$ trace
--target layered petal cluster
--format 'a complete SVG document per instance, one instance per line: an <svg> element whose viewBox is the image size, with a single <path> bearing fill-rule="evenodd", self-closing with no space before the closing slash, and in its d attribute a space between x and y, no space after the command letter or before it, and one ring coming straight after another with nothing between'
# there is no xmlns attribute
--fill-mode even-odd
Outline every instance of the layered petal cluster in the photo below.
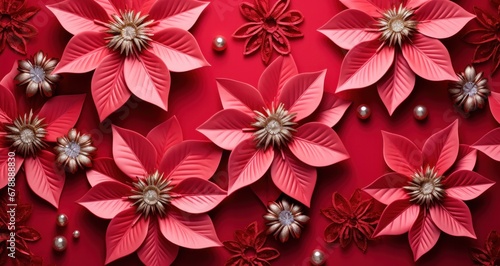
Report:
<svg viewBox="0 0 500 266"><path fill-rule="evenodd" d="M472 253L472 258L475 265L488 266L492 266L500 264L500 234L495 231L491 231L489 234L484 246L484 248L473 248Z"/></svg>
<svg viewBox="0 0 500 266"><path fill-rule="evenodd" d="M394 172L383 175L364 189L368 193L382 203L387 205L374 232L375 237L383 235L398 235L407 232L415 261L431 249L436 243L440 235L441 231L453 236L462 236L476 238L469 209L463 201L471 200L477 197L495 183L472 171L476 161L476 151L468 146L459 144L458 127L458 120L448 127L436 133L426 140L421 151L413 142L404 137L383 131L383 150L386 163Z"/></svg>
<svg viewBox="0 0 500 266"><path fill-rule="evenodd" d="M167 111L171 80L169 71L184 72L208 65L194 37L188 32L208 3L195 0L149 0L145 1L117 0L66 0L66 1L48 6L66 30L75 35L66 47L60 63L53 73L83 73L96 69L91 83L92 95L101 121L123 105L132 94Z"/></svg>
<svg viewBox="0 0 500 266"><path fill-rule="evenodd" d="M349 158L348 154L341 140L332 128L341 118L350 103L336 98L324 91L324 83L326 71L299 74L292 57L279 57L266 69L259 80L258 89L248 84L228 79L217 79L219 92L224 110L217 113L197 129L221 148L232 151L228 162L229 182L229 193L256 182L270 169L272 181L281 191L309 207L317 176L315 167L327 166Z"/></svg>
<svg viewBox="0 0 500 266"><path fill-rule="evenodd" d="M227 192L208 181L216 170L221 158L221 151L210 142L196 141L182 141L182 131L175 117L157 126L145 137L135 132L113 126L113 158L102 158L94 160L94 168L86 173L92 188L78 202L100 218L111 220L106 233L106 264L132 253L136 252L143 263L147 265L170 265L176 257L180 246L193 249L221 246L210 217L206 213L225 198Z"/></svg>
<svg viewBox="0 0 500 266"><path fill-rule="evenodd" d="M381 98L390 114L409 96L413 89L416 75L431 81L450 80L457 80L451 62L450 55L445 47L438 39L448 38L459 32L466 23L475 17L456 4L448 0L408 0L404 1L394 0L340 0L348 9L338 14L318 30L342 48L349 50L342 64L337 92L365 87L376 84Z"/></svg>
<svg viewBox="0 0 500 266"><path fill-rule="evenodd" d="M0 26L0 53L2 53L8 45L13 50L21 54L26 54L27 39L34 37L38 31L29 21L38 13L39 9L38 7L28 6L25 0L0 0L0 15L1 19Z"/></svg>

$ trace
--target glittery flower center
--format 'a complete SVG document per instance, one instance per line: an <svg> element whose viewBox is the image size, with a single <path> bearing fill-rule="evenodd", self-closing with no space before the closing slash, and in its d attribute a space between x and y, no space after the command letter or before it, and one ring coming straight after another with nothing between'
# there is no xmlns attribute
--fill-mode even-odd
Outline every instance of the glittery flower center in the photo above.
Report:
<svg viewBox="0 0 500 266"><path fill-rule="evenodd" d="M105 38L109 40L108 47L114 50L119 50L121 54L125 54L126 56L139 53L148 46L149 41L151 41L150 37L153 36L150 26L155 21L151 20L145 21L148 16L141 16L141 12L130 11L120 12L120 15L112 14L112 20L106 24L108 28L107 32L113 36Z"/></svg>
<svg viewBox="0 0 500 266"><path fill-rule="evenodd" d="M37 84L43 82L45 79L45 72L43 68L39 66L35 66L29 70L31 80Z"/></svg>
<svg viewBox="0 0 500 266"><path fill-rule="evenodd" d="M297 131L293 128L296 124L293 120L297 114L291 114L285 109L283 104L281 102L276 109L273 104L271 109L265 109L265 114L258 111L254 111L256 114L256 121L251 125L258 130L253 134L258 147L266 149L271 146L276 147L281 147L292 139L292 132Z"/></svg>
<svg viewBox="0 0 500 266"><path fill-rule="evenodd" d="M25 157L30 156L35 156L39 151L48 145L44 142L44 138L47 133L45 129L46 125L43 123L43 119L39 119L37 116L33 118L33 113L31 112L28 114L23 115L14 120L13 124L6 125L6 137L11 143L11 148L13 149Z"/></svg>
<svg viewBox="0 0 500 266"><path fill-rule="evenodd" d="M70 142L65 148L64 152L71 158L76 158L80 153L81 148L79 144L75 142Z"/></svg>
<svg viewBox="0 0 500 266"><path fill-rule="evenodd" d="M415 173L411 177L412 179L409 183L409 185L404 187L407 191L411 201L421 205L429 206L439 201L444 197L445 191L441 182L443 177L438 175L434 168L427 166L425 171L421 170Z"/></svg>
<svg viewBox="0 0 500 266"><path fill-rule="evenodd" d="M141 212L146 217L150 214L158 214L161 216L165 215L167 207L171 201L172 197L170 193L173 187L170 185L171 181L162 177L164 176L157 171L156 172L144 178L139 178L137 182L132 185L136 188L132 190L132 195L128 198L134 201L133 205L137 205L137 212Z"/></svg>
<svg viewBox="0 0 500 266"><path fill-rule="evenodd" d="M478 93L478 88L475 83L469 81L464 84L463 89L464 93L468 94L468 96L473 96Z"/></svg>
<svg viewBox="0 0 500 266"><path fill-rule="evenodd" d="M384 12L382 17L378 21L378 25L379 29L382 33L381 40L387 43L392 46L398 44L400 46L405 39L409 39L415 30L416 30L417 22L411 19L413 15L414 11L407 9L400 5L398 9L395 7Z"/></svg>
<svg viewBox="0 0 500 266"><path fill-rule="evenodd" d="M294 216L291 211L285 210L283 211L281 211L279 215L279 220L282 225L289 225L293 223L294 221Z"/></svg>

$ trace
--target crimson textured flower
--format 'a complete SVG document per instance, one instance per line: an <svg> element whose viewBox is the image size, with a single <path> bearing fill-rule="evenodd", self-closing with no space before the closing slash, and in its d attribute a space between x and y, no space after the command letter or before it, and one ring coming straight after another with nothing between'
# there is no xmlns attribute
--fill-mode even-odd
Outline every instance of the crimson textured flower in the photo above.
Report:
<svg viewBox="0 0 500 266"><path fill-rule="evenodd" d="M224 110L217 113L197 129L224 150L232 150L228 162L229 181L228 194L260 180L270 168L271 178L277 188L292 198L308 206L316 183L317 175L316 167L327 166L350 158L340 138L332 128L341 118L350 103L336 98L328 93L324 93L324 83L326 71L299 74L291 56L277 58L262 74L257 89L248 84L228 79L218 79L218 88Z"/></svg>
<svg viewBox="0 0 500 266"><path fill-rule="evenodd" d="M434 81L449 80L453 81L457 80L447 48L438 40L451 37L461 30L464 25L475 17L458 5L448 0L339 0L350 9L339 13L323 26L319 30L340 47L349 50L342 63L338 85L336 92L367 87L377 83L378 92L391 116L395 110L411 93L415 85L416 75L428 80Z"/></svg>
<svg viewBox="0 0 500 266"><path fill-rule="evenodd" d="M494 266L500 264L500 234L495 231L491 231L489 234L484 246L486 248L473 248L472 253L472 258L475 265L488 266Z"/></svg>
<svg viewBox="0 0 500 266"><path fill-rule="evenodd" d="M1 54L7 45L13 50L21 54L26 54L26 40L33 37L37 34L37 29L32 25L27 22L39 11L39 8L27 6L26 1L24 0L0 0L0 52Z"/></svg>
<svg viewBox="0 0 500 266"><path fill-rule="evenodd" d="M365 252L367 248L368 240L370 240L380 216L380 212L376 208L376 203L372 198L364 199L361 191L357 189L348 200L338 193L334 193L332 197L333 206L321 210L322 214L333 222L326 228L324 233L325 241L329 243L339 241L342 248L346 247L353 241L359 249Z"/></svg>
<svg viewBox="0 0 500 266"><path fill-rule="evenodd" d="M296 10L286 11L291 0L279 0L270 8L268 0L255 0L255 5L244 1L240 5L240 9L241 13L249 22L237 29L233 35L233 37L241 39L246 39L244 51L245 56L260 50L262 60L267 66L272 56L274 50L282 55L286 55L292 52L288 38L293 38L302 37L303 35L297 25L303 22L303 16L301 12Z"/></svg>
<svg viewBox="0 0 500 266"><path fill-rule="evenodd" d="M210 142L198 141L182 141L182 132L178 122L174 117L157 126L145 137L132 131L113 126L113 158L102 158L94 160L94 167L86 173L92 188L78 202L100 218L111 220L106 233L106 264L117 259L136 252L142 262L147 265L169 265L175 260L180 246L195 249L222 246L216 234L212 221L206 213L225 198L227 192L208 181L216 171L222 154L220 150Z"/></svg>
<svg viewBox="0 0 500 266"><path fill-rule="evenodd" d="M264 247L267 235L264 230L260 231L259 232L257 222L253 222L243 230L236 230L234 235L235 241L224 241L223 244L226 249L235 254L225 264L225 266L240 266L244 265L253 266L269 266L271 265L270 261L279 257L280 253L276 249L268 247Z"/></svg>
<svg viewBox="0 0 500 266"><path fill-rule="evenodd" d="M412 142L405 137L383 131L383 152L386 163L394 172L383 175L364 189L369 194L379 201L387 205L374 232L374 237L385 235L397 235L409 232L409 241L416 261L436 244L442 231L453 236L461 236L476 238L469 209L463 201L475 199L495 183L472 171L476 162L477 151L468 146L459 144L458 120L449 126L431 136L424 144L421 150Z"/></svg>

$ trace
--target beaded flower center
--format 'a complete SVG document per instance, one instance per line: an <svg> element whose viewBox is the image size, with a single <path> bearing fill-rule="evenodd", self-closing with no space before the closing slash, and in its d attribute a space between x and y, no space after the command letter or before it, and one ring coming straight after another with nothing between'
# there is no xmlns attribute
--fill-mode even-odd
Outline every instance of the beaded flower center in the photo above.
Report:
<svg viewBox="0 0 500 266"><path fill-rule="evenodd" d="M46 136L47 132L45 128L46 126L43 122L44 119L39 119L37 116L33 117L33 113L32 112L19 117L12 122L14 123L6 126L6 137L11 143L11 148L25 157L30 156L35 156L39 151L48 146L44 141L44 137Z"/></svg>
<svg viewBox="0 0 500 266"><path fill-rule="evenodd" d="M128 198L134 201L133 205L137 205L137 212L141 212L146 218L150 214L158 214L161 216L165 215L167 206L168 206L172 199L170 192L173 187L170 180L164 178L157 170L156 172L144 178L139 178L137 182L132 185L136 188L132 190L132 195Z"/></svg>
<svg viewBox="0 0 500 266"><path fill-rule="evenodd" d="M283 225L289 225L293 223L294 221L294 216L291 211L285 210L283 211L281 211L278 218L279 218L279 222Z"/></svg>
<svg viewBox="0 0 500 266"><path fill-rule="evenodd" d="M272 104L271 109L265 108L263 113L258 111L254 111L256 114L256 121L251 125L258 130L253 134L258 147L266 149L270 146L277 147L281 147L292 139L292 132L297 131L293 128L296 124L293 120L297 114L291 114L284 108L284 104L280 103L276 109Z"/></svg>
<svg viewBox="0 0 500 266"><path fill-rule="evenodd" d="M64 151L69 157L73 158L73 159L77 157L80 153L81 148L79 144L75 142L71 142L65 147L65 151Z"/></svg>
<svg viewBox="0 0 500 266"><path fill-rule="evenodd" d="M398 9L395 7L384 12L382 17L378 21L378 25L379 29L382 33L381 40L387 43L392 46L398 44L400 46L405 39L409 39L415 30L416 30L417 22L411 19L414 12L415 11L407 9L400 5Z"/></svg>
<svg viewBox="0 0 500 266"><path fill-rule="evenodd" d="M141 12L130 11L120 12L119 15L114 14L111 21L105 25L108 27L107 33L111 34L112 36L106 38L109 42L108 47L114 50L119 50L121 54L125 54L127 56L140 53L142 50L148 46L149 41L151 41L152 31L150 27L154 21L150 20L146 21L147 15L141 16Z"/></svg>
<svg viewBox="0 0 500 266"><path fill-rule="evenodd" d="M29 70L30 77L32 81L38 84L39 83L43 82L45 79L45 73L44 69L40 66L35 66Z"/></svg>
<svg viewBox="0 0 500 266"><path fill-rule="evenodd" d="M478 90L478 89L477 85L473 82L469 82L471 81L467 82L463 85L463 92L467 94L467 95L472 97L473 96L477 94Z"/></svg>
<svg viewBox="0 0 500 266"><path fill-rule="evenodd" d="M444 197L445 191L441 182L443 177L438 175L434 168L427 166L425 170L421 170L415 173L411 177L412 179L409 183L409 185L404 187L407 191L411 201L421 205L429 206L439 201Z"/></svg>

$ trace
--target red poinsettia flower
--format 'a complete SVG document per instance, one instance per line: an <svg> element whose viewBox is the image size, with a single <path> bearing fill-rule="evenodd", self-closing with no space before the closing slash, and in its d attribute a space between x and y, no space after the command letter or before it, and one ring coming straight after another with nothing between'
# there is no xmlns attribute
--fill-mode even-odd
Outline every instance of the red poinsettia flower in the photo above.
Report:
<svg viewBox="0 0 500 266"><path fill-rule="evenodd" d="M297 25L303 21L303 16L301 12L296 10L286 11L290 3L290 0L278 0L270 9L268 0L255 0L255 5L247 2L241 2L240 7L241 14L250 22L243 25L234 32L233 37L242 39L246 39L244 55L252 54L260 49L262 61L267 65L271 58L274 50L282 55L286 55L292 52L288 38L293 38L302 37L303 35Z"/></svg>
<svg viewBox="0 0 500 266"><path fill-rule="evenodd" d="M333 222L324 231L325 242L332 243L338 240L342 248L346 247L353 241L359 249L365 252L367 248L368 241L371 237L381 214L376 209L374 198L367 199L363 199L362 193L358 188L352 195L350 199L346 200L343 196L335 192L332 197L333 206L321 210L322 214Z"/></svg>
<svg viewBox="0 0 500 266"><path fill-rule="evenodd" d="M409 241L411 245L415 261L427 252L436 244L441 231L454 236L476 237L472 223L471 214L467 206L463 201L475 199L495 183L472 171L476 161L476 151L464 145L459 145L458 126L458 120L449 126L433 135L425 142L422 150L404 136L383 132L384 143L383 148L385 161L390 168L395 171L384 175L364 189L368 193L381 202L387 205L374 232L374 236L387 235L398 235L409 231Z"/></svg>
<svg viewBox="0 0 500 266"><path fill-rule="evenodd" d="M26 54L26 40L35 36L38 32L36 28L27 22L39 11L39 8L27 6L25 0L0 0L0 53L3 52L7 44L13 50L21 54Z"/></svg>
<svg viewBox="0 0 500 266"><path fill-rule="evenodd" d="M80 115L86 95L70 95L54 97L47 101L40 110L34 110L24 105L17 106L13 92L16 88L14 78L17 74L17 63L12 70L0 83L0 188L5 187L9 182L9 167L10 157L15 154L15 173L17 173L23 164L28 184L36 194L57 208L59 200L65 181L65 173L56 166L56 156L48 144L56 142L58 137L65 135L76 123Z"/></svg>
<svg viewBox="0 0 500 266"><path fill-rule="evenodd" d="M456 4L447 0L340 0L348 9L338 14L319 30L340 47L349 50L342 64L337 92L366 87L376 83L380 97L391 115L400 104L409 96L415 84L415 75L431 81L450 80L457 80L448 51L438 39L448 38L460 31L463 26L474 17Z"/></svg>
<svg viewBox="0 0 500 266"><path fill-rule="evenodd" d="M327 166L346 159L349 157L339 137L331 127L338 122L350 104L335 98L329 94L324 95L324 82L326 71L298 74L292 57L280 57L267 68L260 79L258 89L244 83L228 79L218 79L218 88L224 110L217 113L197 129L223 149L232 150L228 163L229 181L228 193L258 181L270 168L272 181L284 193L308 206L315 186L317 175L315 167Z"/></svg>
<svg viewBox="0 0 500 266"><path fill-rule="evenodd" d="M113 158L102 158L94 161L94 168L86 174L93 188L78 202L98 217L111 220L106 233L106 264L136 251L141 261L147 265L170 265L177 255L179 246L196 249L221 246L210 217L204 213L212 209L226 196L226 192L207 180L214 174L221 158L221 153L216 146L208 142L196 141L182 141L181 129L176 119L172 118L156 127L145 137L137 133L117 127L113 127Z"/></svg>
<svg viewBox="0 0 500 266"><path fill-rule="evenodd" d="M500 234L495 231L491 231L488 236L488 238L485 244L485 249L479 248L474 248L472 252L472 258L475 264L475 265L490 266L494 266L500 264Z"/></svg>
<svg viewBox="0 0 500 266"><path fill-rule="evenodd" d="M122 106L132 94L167 111L171 79L168 71L179 72L188 71L208 65L194 37L188 32L208 3L194 0L147 0L143 1L121 0L69 0L48 6L66 30L75 35L68 44L60 62L53 73L69 72L74 73L83 73L96 69L91 84L92 94L101 121Z"/></svg>
<svg viewBox="0 0 500 266"><path fill-rule="evenodd" d="M270 261L279 257L280 253L276 249L264 246L267 236L265 230L259 231L258 229L257 222L253 222L243 230L236 230L234 235L235 241L224 241L223 244L226 249L235 254L225 264L225 266L238 266L245 265L251 266L255 265L264 266L269 266L271 265Z"/></svg>

